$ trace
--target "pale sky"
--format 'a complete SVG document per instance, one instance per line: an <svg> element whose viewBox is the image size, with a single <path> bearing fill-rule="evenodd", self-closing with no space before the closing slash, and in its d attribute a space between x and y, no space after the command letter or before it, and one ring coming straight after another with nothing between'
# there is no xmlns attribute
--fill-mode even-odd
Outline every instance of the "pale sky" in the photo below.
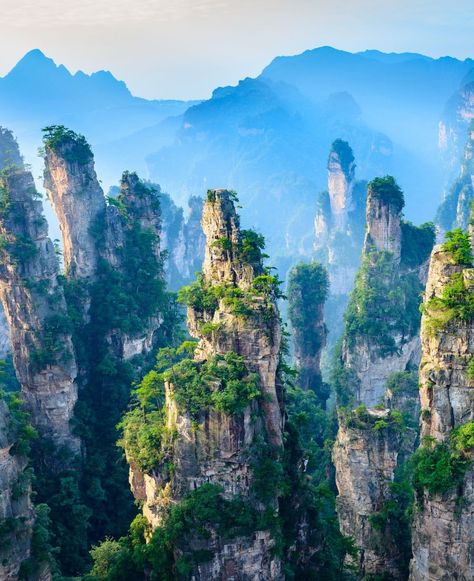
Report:
<svg viewBox="0 0 474 581"><path fill-rule="evenodd" d="M28 50L38 48L73 72L79 69L89 73L101 69L108 69L118 78L125 81L134 94L149 98L206 98L215 87L235 83L243 77L257 75L275 56L294 54L322 45L353 51L369 48L398 52L413 51L435 56L474 57L474 0L312 0L0 0L1 45L0 58L0 75L4 75Z"/></svg>

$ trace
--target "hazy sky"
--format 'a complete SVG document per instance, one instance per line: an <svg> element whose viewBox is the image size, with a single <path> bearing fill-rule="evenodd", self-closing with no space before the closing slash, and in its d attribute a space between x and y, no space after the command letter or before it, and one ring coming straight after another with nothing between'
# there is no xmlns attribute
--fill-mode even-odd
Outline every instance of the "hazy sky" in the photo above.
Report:
<svg viewBox="0 0 474 581"><path fill-rule="evenodd" d="M215 87L234 83L246 76L255 76L276 55L295 54L307 49L327 44L351 51L375 48L387 51L416 51L435 56L474 57L474 0L158 0L0 0L0 15L1 29L0 75L5 74L25 52L33 48L39 48L58 63L63 63L73 72L79 69L89 72L100 69L110 69L115 76L126 81L133 93L139 96L161 98L204 98Z"/></svg>

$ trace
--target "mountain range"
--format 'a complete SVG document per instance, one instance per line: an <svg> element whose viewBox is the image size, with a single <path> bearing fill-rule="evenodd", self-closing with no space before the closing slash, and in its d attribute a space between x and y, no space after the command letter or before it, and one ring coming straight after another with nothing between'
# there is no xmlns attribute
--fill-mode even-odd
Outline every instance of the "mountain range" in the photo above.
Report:
<svg viewBox="0 0 474 581"><path fill-rule="evenodd" d="M0 124L10 128L16 133L26 157L39 173L35 152L41 140L40 131L44 125L63 124L85 135L95 149L98 168L106 188L118 181L122 170L129 169L157 182L182 205L191 194L202 195L210 187L227 187L238 191L245 208L243 221L265 233L274 254L291 255L311 252L315 202L318 192L325 187L327 156L331 142L340 137L349 141L355 153L358 178L367 178L392 173L406 193L408 218L418 221L431 219L441 199L446 173L438 147L438 125L448 102L472 78L474 67L472 58L462 61L449 57L435 59L416 53L390 54L372 50L353 54L330 47L321 47L295 56L277 57L255 78L245 78L235 86L217 88L208 101L146 100L132 95L125 84L105 70L88 75L80 71L73 74L36 49L26 54L10 72L0 80Z"/></svg>

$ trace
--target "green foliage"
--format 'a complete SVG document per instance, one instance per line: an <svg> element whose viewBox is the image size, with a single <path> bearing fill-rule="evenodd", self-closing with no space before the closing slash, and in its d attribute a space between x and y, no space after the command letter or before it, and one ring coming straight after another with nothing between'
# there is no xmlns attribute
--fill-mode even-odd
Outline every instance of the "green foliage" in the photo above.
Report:
<svg viewBox="0 0 474 581"><path fill-rule="evenodd" d="M423 224L418 227L407 221L401 221L401 233L402 237L401 244L401 265L410 268L416 267L424 263L429 257L436 239L436 234L435 225L430 222Z"/></svg>
<svg viewBox="0 0 474 581"><path fill-rule="evenodd" d="M349 144L349 143L341 139L336 139L332 144L331 149L331 153L335 153L338 155L341 165L343 171L347 174L349 170L350 166L355 160L352 149Z"/></svg>
<svg viewBox="0 0 474 581"><path fill-rule="evenodd" d="M473 259L469 234L459 228L446 233L446 240L443 245L444 250L450 253L455 264L470 266Z"/></svg>
<svg viewBox="0 0 474 581"><path fill-rule="evenodd" d="M224 251L231 252L232 250L232 242L229 238L225 237L223 237L214 241L211 246L217 247Z"/></svg>
<svg viewBox="0 0 474 581"><path fill-rule="evenodd" d="M260 264L263 259L267 257L262 251L265 247L265 240L263 236L252 230L241 230L241 236L239 252L239 257L243 262L251 264Z"/></svg>
<svg viewBox="0 0 474 581"><path fill-rule="evenodd" d="M361 338L372 343L382 357L396 353L397 349L394 337L398 334L407 339L415 335L419 328L420 321L419 306L421 302L421 292L422 288L417 276L412 274L398 276L394 270L390 253L373 251L363 257L363 261L356 278L355 287L351 295L345 318L345 334L350 346L354 345L357 339Z"/></svg>
<svg viewBox="0 0 474 581"><path fill-rule="evenodd" d="M193 420L198 421L204 411L210 409L229 414L241 414L252 400L261 395L256 375L248 372L243 358L232 352L215 356L204 362L187 358L186 354L195 349L195 343L187 342L177 349L166 348L159 351L155 368L146 375L134 392L134 407L126 413L119 425L122 435L119 445L125 449L128 458L137 464L143 471L148 471L165 462L175 434L166 427L166 416L164 406L164 380L172 384L175 399L179 409L190 414Z"/></svg>
<svg viewBox="0 0 474 581"><path fill-rule="evenodd" d="M243 500L238 497L226 499L222 496L222 487L206 483L187 495L181 502L172 506L161 526L155 529L149 542L145 544L144 533L148 529L143 517L138 517L132 524L129 536L118 541L107 540L92 549L91 553L94 563L92 570L92 579L103 581L125 581L132 578L138 580L144 579L146 570L148 579L171 581L179 577L187 577L196 563L212 560L213 552L191 549L188 543L189 539L197 537L207 541L214 530L220 538L229 539L249 534L255 530L257 525L254 513ZM185 553L177 560L175 556L176 547Z"/></svg>
<svg viewBox="0 0 474 581"><path fill-rule="evenodd" d="M368 183L368 192L372 197L380 200L384 203L391 205L399 212L403 209L405 203L404 200L404 196L402 191L392 176L388 175L384 177L378 177Z"/></svg>
<svg viewBox="0 0 474 581"><path fill-rule="evenodd" d="M31 443L37 436L36 431L29 422L29 416L24 407L24 403L17 392L11 392L7 393L0 391L0 398L6 402L10 413L9 417L8 432L9 441L13 443L9 453L13 455L26 456L30 453Z"/></svg>
<svg viewBox="0 0 474 581"><path fill-rule="evenodd" d="M466 374L467 376L471 381L474 380L474 356L471 356L468 362L468 364L466 370Z"/></svg>
<svg viewBox="0 0 474 581"><path fill-rule="evenodd" d="M288 313L294 337L296 352L303 357L310 357L321 350L324 344L326 336L326 330L322 318L322 308L328 296L329 282L327 271L321 264L314 262L306 264L301 262L291 269L288 281ZM329 394L324 388L319 371L311 367L299 369L299 384L305 389L311 387L320 395L321 403L323 403Z"/></svg>
<svg viewBox="0 0 474 581"><path fill-rule="evenodd" d="M382 535L381 543L387 531L401 557L401 565L406 575L408 575L408 569L410 560L412 556L411 547L411 533L413 498L413 490L410 481L410 467L408 463L404 462L398 466L395 472L393 481L388 484L388 495L379 511L371 514L369 517L369 522L376 531L380 531Z"/></svg>
<svg viewBox="0 0 474 581"><path fill-rule="evenodd" d="M198 274L197 280L189 285L182 287L178 293L178 302L192 308L198 312L213 315L219 306L220 302L225 306L236 316L246 318L261 311L262 303L258 299L262 298L271 302L284 297L280 289L281 283L278 277L265 273L254 278L253 285L249 290L245 291L231 284L214 285L206 283L202 274ZM268 312L273 312L271 304L267 304Z"/></svg>
<svg viewBox="0 0 474 581"><path fill-rule="evenodd" d="M67 161L71 163L76 162L81 165L87 164L93 157L90 147L83 135L78 134L71 130L61 125L54 125L43 128L43 143L46 149L50 149L62 157Z"/></svg>
<svg viewBox="0 0 474 581"><path fill-rule="evenodd" d="M82 438L86 452L82 461L71 458L65 450L55 449L48 441L35 444L34 462L36 475L35 490L39 502L47 503L51 510L51 534L61 572L65 575L79 575L86 569L90 557L88 551L91 545L106 537L118 538L125 534L136 511L128 483L128 467L122 451L115 445L120 434L116 427L129 403L131 385L153 364L145 356L137 356L131 361L123 361L116 346L116 337L122 333L140 338L148 328L150 318L160 316L162 322L154 338L158 347L171 342L181 321L173 296L164 291L163 265L156 252L157 236L152 230L142 229L132 206L140 196L151 196L150 204L154 207L157 199L148 187L134 184L135 190L123 220L126 236L120 255L122 268L111 268L107 262L100 260L94 282L86 282L65 278L61 279L68 308L68 320L48 320L48 329L54 338L60 332L72 329L73 341L79 368L88 370L88 375L81 388L74 415L74 433ZM98 221L93 230L99 250L104 243L103 221ZM137 441L141 444L142 434L137 433ZM134 421L141 428L140 417Z"/></svg>
<svg viewBox="0 0 474 581"><path fill-rule="evenodd" d="M469 289L467 289L462 272L452 274L449 281L442 289L441 295L433 297L421 306L421 310L425 316L425 323L428 333L433 334L445 329L450 322L454 320L464 323L474 320L474 293Z"/></svg>
<svg viewBox="0 0 474 581"><path fill-rule="evenodd" d="M448 440L444 442L436 442L433 438L425 437L421 446L412 457L413 473L413 486L418 493L425 489L431 494L443 494L461 483L466 472L472 464L472 452L474 448L474 422L471 421L453 430Z"/></svg>
<svg viewBox="0 0 474 581"><path fill-rule="evenodd" d="M242 413L252 400L261 395L256 375L249 373L246 367L244 358L232 352L228 352L224 355L217 355L204 362L199 362L189 359L181 360L163 374L164 379L172 383L176 402L179 408L188 412L192 418L197 420L203 411L210 408L229 414L235 414Z"/></svg>

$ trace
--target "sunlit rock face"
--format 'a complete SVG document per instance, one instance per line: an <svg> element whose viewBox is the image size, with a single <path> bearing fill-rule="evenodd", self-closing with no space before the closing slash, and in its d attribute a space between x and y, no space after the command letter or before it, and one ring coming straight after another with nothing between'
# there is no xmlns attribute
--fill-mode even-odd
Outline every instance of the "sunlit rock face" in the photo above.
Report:
<svg viewBox="0 0 474 581"><path fill-rule="evenodd" d="M3 255L0 271L0 296L10 328L12 351L16 372L33 424L44 437L50 437L57 443L67 443L74 450L79 450L79 441L72 433L70 423L77 398L77 369L70 330L61 325L67 313L63 290L58 281L58 262L53 246L48 236L47 224L42 213L42 203L35 199L36 191L31 173L21 168L13 168L1 178L3 191L8 198L8 205L0 220L0 232L7 242L2 251Z"/></svg>
<svg viewBox="0 0 474 581"><path fill-rule="evenodd" d="M450 321L439 329L433 329L431 317L437 315L431 303L428 311L423 315L421 332L422 358L420 369L420 384L421 406L426 412L421 415L421 436L433 438L434 444L448 441L454 430L461 428L474 419L474 385L467 370L474 348L474 330L471 322ZM424 489L417 493L414 515L413 532L413 558L410 571L410 581L429 581L455 579L467 581L474 577L473 543L474 535L474 471L471 465L459 482L444 492L434 493ZM425 305L432 299L441 295L454 276L462 276L467 292L472 292L473 270L470 265L456 264L451 254L441 246L437 246L432 254L425 296Z"/></svg>
<svg viewBox="0 0 474 581"><path fill-rule="evenodd" d="M256 374L263 397L251 401L241 413L227 413L205 408L195 419L178 404L172 379L165 383L167 429L176 434L170 455L174 468L172 475L164 466L157 466L155 470L144 472L130 459L130 482L135 498L143 502L143 514L153 528L159 527L168 507L206 483L221 485L225 498L240 497L251 506L255 505L252 448L261 439L278 450L283 445L283 404L277 375L281 338L280 324L275 304L262 297L254 297L248 316L236 316L230 303L222 299L212 312L188 306L188 325L191 336L199 340L193 360L203 363L232 352L242 357L249 372ZM225 190L211 190L203 208L202 225L206 240L202 279L205 287L224 287L237 293L250 291L256 277L264 273L260 256L244 258L242 254L242 233L231 193ZM195 565L193 573L195 579L284 579L280 558L272 553L275 541L270 530L256 530L250 534L233 539L223 539L215 530L206 541L196 539L191 541L192 548L213 552L212 560ZM209 333L202 333L204 323L214 330ZM277 497L271 500L272 508L277 511Z"/></svg>

